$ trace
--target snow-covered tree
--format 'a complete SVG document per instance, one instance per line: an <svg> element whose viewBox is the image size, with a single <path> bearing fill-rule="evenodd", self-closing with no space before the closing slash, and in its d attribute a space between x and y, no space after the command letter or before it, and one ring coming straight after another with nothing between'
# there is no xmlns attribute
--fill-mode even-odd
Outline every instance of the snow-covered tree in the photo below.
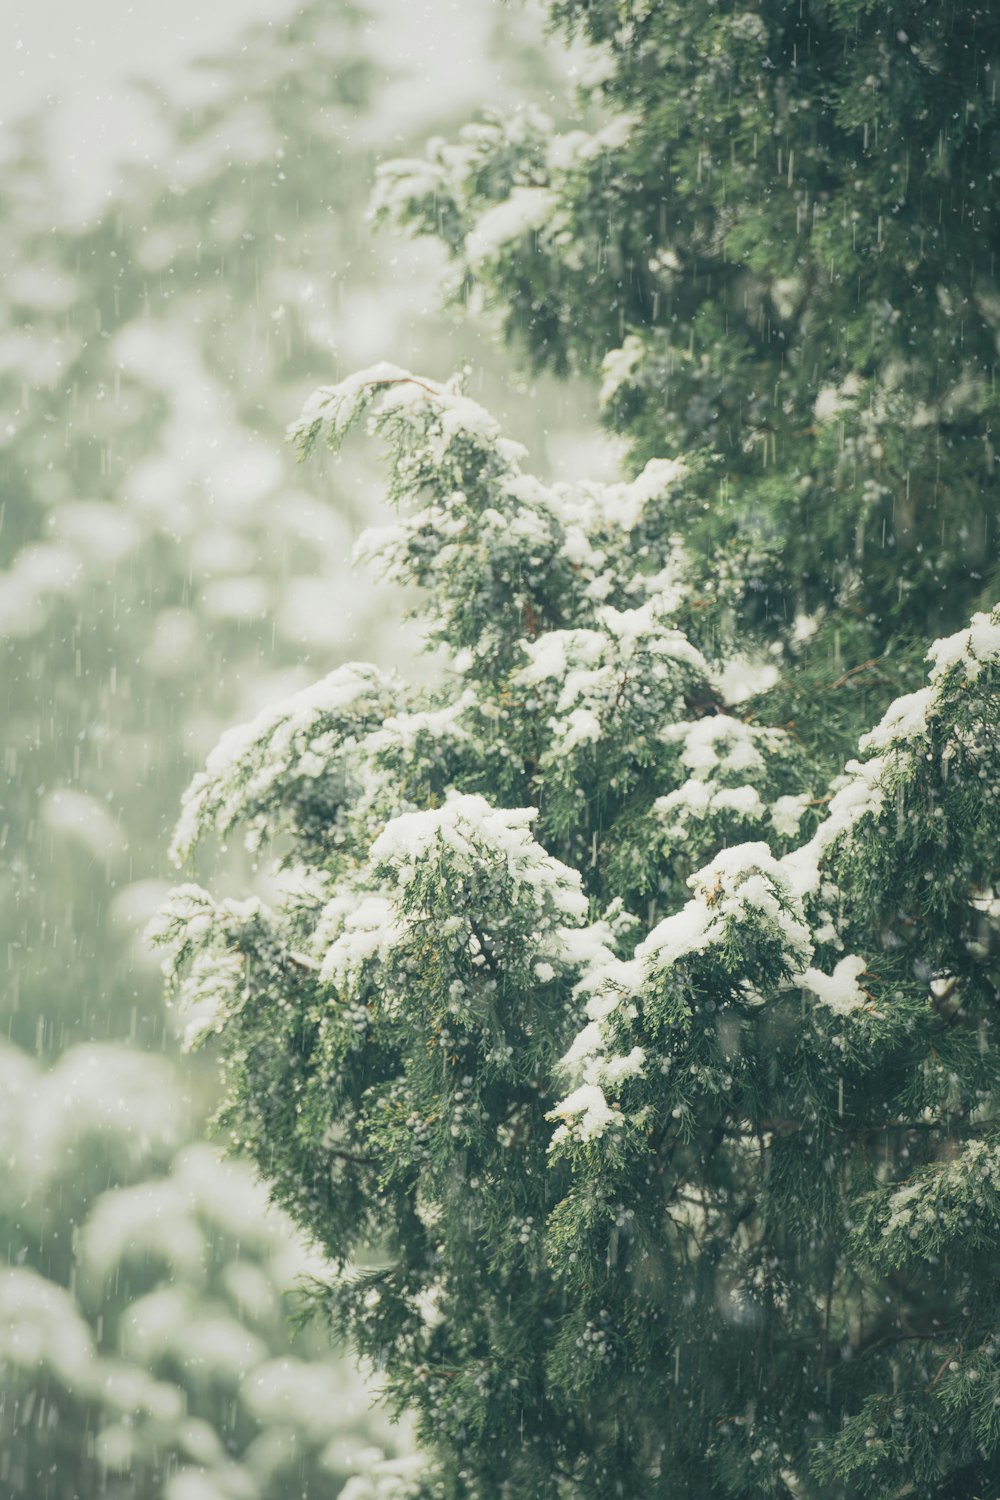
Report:
<svg viewBox="0 0 1000 1500"><path fill-rule="evenodd" d="M385 1367L392 1399L416 1410L434 1470L429 1495L835 1494L843 1483L901 1494L905 1472L967 1494L994 1468L995 1278L981 1275L995 1238L997 1054L991 1031L997 808L999 614L936 644L927 686L894 704L829 791L809 787L807 761L790 733L729 714L715 673L677 624L691 604L669 518L691 480L684 463L654 459L632 483L574 488L540 484L488 415L458 390L384 366L317 393L296 429L302 446L341 438L364 413L385 442L400 521L366 544L392 578L422 585L428 633L448 652L443 685L422 691L355 664L226 735L189 791L176 851L242 826L253 849L276 839L285 871L283 900L217 901L196 885L180 886L159 924L198 1035L221 1033L233 1143L256 1158L282 1201L343 1269L321 1295L337 1327Z"/></svg>
<svg viewBox="0 0 1000 1500"><path fill-rule="evenodd" d="M354 663L226 735L189 791L174 849L182 861L206 833L272 848L281 869L274 901L218 899L193 883L179 887L156 927L195 1039L217 1037L227 1081L227 1128L341 1270L317 1295L336 1328L384 1367L390 1401L415 1413L429 1464L418 1494L448 1500L754 1497L986 1497L1000 1472L1000 1070L995 1036L1000 912L1000 610L990 608L992 271L986 190L965 198L993 147L992 18L955 7L616 5L553 7L599 47L588 91L612 115L559 138L535 115L488 123L381 174L381 202L452 243L464 292L477 281L541 361L604 366L610 423L631 445L632 475L615 484L546 485L464 389L383 365L316 393L293 432L304 454L363 423L384 442L397 521L362 546L391 581L421 587L418 610L442 671L429 689Z"/></svg>
<svg viewBox="0 0 1000 1500"><path fill-rule="evenodd" d="M700 639L735 609L742 640L792 652L798 687L783 692L784 719L808 720L813 699L823 698L822 737L839 756L895 689L916 684L925 643L1000 598L997 564L996 365L1000 310L995 261L994 140L1000 111L994 86L1000 22L978 5L833 0L797 5L678 0L623 5L617 0L552 0L552 22L583 43L577 128L559 131L534 108L469 125L457 142L435 140L425 159L382 166L377 201L383 214L445 241L454 261L453 292L493 306L509 339L538 366L581 368L600 377L608 424L627 441L634 463L679 451L712 453L680 517L703 621ZM831 655L851 677L849 693L829 692Z"/></svg>

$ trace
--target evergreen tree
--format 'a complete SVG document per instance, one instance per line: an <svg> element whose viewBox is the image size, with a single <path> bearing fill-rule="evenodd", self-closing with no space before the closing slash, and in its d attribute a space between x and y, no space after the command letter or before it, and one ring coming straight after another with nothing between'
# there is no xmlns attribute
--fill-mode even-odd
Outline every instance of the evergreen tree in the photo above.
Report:
<svg viewBox="0 0 1000 1500"><path fill-rule="evenodd" d="M925 642L997 599L996 360L1000 319L994 189L1000 108L996 87L1000 20L981 5L833 0L799 4L667 0L624 5L615 0L555 0L552 21L592 45L580 88L581 127L555 136L551 121L534 110L470 126L455 145L435 140L425 161L392 162L380 170L381 213L445 240L454 259L453 291L462 300L474 292L499 312L507 335L539 366L602 372L606 417L639 466L651 456L697 450L713 454L678 521L692 558L703 643L735 611L742 636L790 654L799 682L783 694L784 717L804 718L816 690L827 698L822 721L827 753L842 754L895 684L915 686ZM840 671L852 672L853 693L827 694Z"/></svg>
<svg viewBox="0 0 1000 1500"><path fill-rule="evenodd" d="M672 623L686 601L665 516L689 481L683 464L654 459L633 483L571 491L532 480L486 413L458 392L386 366L319 393L298 428L303 444L340 438L365 411L389 445L391 486L404 518L369 544L397 579L424 585L429 634L452 652L445 686L420 692L354 664L225 737L192 787L176 844L181 857L205 829L283 841L288 896L282 903L215 901L196 885L180 887L158 928L206 1032L220 1031L229 1082L228 1127L345 1273L323 1293L335 1325L386 1367L394 1401L416 1409L439 1469L428 1494L822 1494L823 1476L895 1494L915 1472L929 1493L973 1495L995 1470L995 1277L985 1273L997 1227L995 978L989 940L995 872L999 614L937 644L929 685L892 705L827 798L810 797L803 754L788 733L727 715L704 657Z"/></svg>
<svg viewBox="0 0 1000 1500"><path fill-rule="evenodd" d="M393 581L422 586L420 613L444 664L439 684L418 689L356 663L226 736L190 789L174 850L242 827L252 850L274 841L286 895L267 906L180 886L156 927L181 994L223 1053L229 1132L342 1271L317 1294L336 1327L385 1368L390 1401L415 1413L429 1460L420 1495L459 1498L992 1497L1000 1470L1000 1071L996 1046L1000 611L964 612L987 601L992 347L988 204L962 195L991 158L993 19L970 8L666 4L554 6L554 15L605 48L594 92L616 117L557 140L538 117L488 122L428 159L384 168L381 200L452 242L465 290L474 275L540 361L605 366L610 422L630 443L634 476L615 485L546 486L462 388L383 366L317 392L294 431L304 453L364 420L384 440L398 521L364 546ZM748 697L749 644L774 660L776 682ZM916 674L926 627L949 629ZM856 756L827 775L869 714Z"/></svg>

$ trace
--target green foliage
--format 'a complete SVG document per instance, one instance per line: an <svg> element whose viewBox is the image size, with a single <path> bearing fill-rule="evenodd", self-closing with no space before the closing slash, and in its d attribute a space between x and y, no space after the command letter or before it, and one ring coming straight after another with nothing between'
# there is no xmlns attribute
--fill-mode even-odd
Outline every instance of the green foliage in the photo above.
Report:
<svg viewBox="0 0 1000 1500"><path fill-rule="evenodd" d="M699 592L736 610L740 631L791 648L797 618L816 631L807 653L826 666L838 630L846 669L957 625L996 598L996 352L1000 313L993 183L999 106L995 86L998 21L986 8L945 4L743 3L709 0L626 5L568 1L550 6L553 21L595 49L581 70L580 128L556 135L551 121L534 111L469 126L456 144L433 142L426 160L384 166L376 203L384 215L444 240L455 262L454 291L497 308L507 335L537 365L603 371L607 421L628 442L635 462L678 450L713 449L722 463L692 489L682 528Z"/></svg>
<svg viewBox="0 0 1000 1500"><path fill-rule="evenodd" d="M225 737L190 790L176 848L242 825L255 850L274 837L283 871L268 902L223 900L182 885L156 924L195 1036L218 1035L228 1082L227 1128L340 1269L317 1296L335 1327L385 1368L389 1403L415 1413L429 1465L419 1493L431 1496L662 1496L867 1493L973 1494L1000 1458L929 1361L979 1359L994 1316L991 1132L1000 1086L995 1050L996 700L1000 615L984 616L934 648L928 686L894 702L825 795L792 735L726 713L725 678L684 635L693 594L662 518L685 493L696 467L654 460L630 485L547 486L523 472L520 453L462 391L384 365L317 393L292 433L305 446L340 443L362 416L384 443L399 521L361 544L399 581L424 585L418 609L444 661L440 684L415 689L354 663ZM852 1436L890 1391L910 1436L863 1459ZM932 1229L902 1242L900 1201ZM927 1440L927 1424L958 1426L950 1448ZM983 1216L976 1235L959 1234L973 1203Z"/></svg>
<svg viewBox="0 0 1000 1500"><path fill-rule="evenodd" d="M381 167L377 210L447 242L459 299L484 298L537 365L603 371L606 418L632 454L628 483L545 485L463 389L383 365L316 393L292 431L304 455L364 422L383 443L398 521L360 546L394 582L421 587L417 611L441 668L434 687L415 689L352 665L228 739L189 792L177 848L243 823L255 849L274 832L283 875L265 905L181 887L159 921L180 1002L218 1042L228 1081L227 1126L340 1269L318 1296L335 1326L385 1369L389 1402L415 1414L428 1462L418 1493L430 1500L703 1500L993 1497L1000 1466L996 1148L1000 808L992 443L997 302L992 261L996 19L969 6L566 4L552 18L588 42L581 128L560 135L535 111L488 119L415 160Z"/></svg>

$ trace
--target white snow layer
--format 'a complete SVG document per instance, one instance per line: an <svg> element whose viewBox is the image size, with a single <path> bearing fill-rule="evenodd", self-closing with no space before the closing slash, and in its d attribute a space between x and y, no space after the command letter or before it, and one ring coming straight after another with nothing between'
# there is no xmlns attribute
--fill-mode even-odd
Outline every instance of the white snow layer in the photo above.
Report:
<svg viewBox="0 0 1000 1500"><path fill-rule="evenodd" d="M858 982L860 976L866 972L867 963L864 958L852 954L844 957L836 964L832 975L827 975L813 967L807 968L798 981L801 987L808 990L832 1010L840 1014L845 1014L862 1006L870 998Z"/></svg>
<svg viewBox="0 0 1000 1500"><path fill-rule="evenodd" d="M512 881L532 887L539 900L547 899L561 916L582 922L589 909L578 872L550 857L531 835L530 828L538 812L534 809L496 809L480 795L451 795L439 809L404 814L390 821L371 847L370 861L373 868L391 871L398 887L405 887L413 878L419 864L445 853L471 866L480 865L487 859L502 860Z"/></svg>
<svg viewBox="0 0 1000 1500"><path fill-rule="evenodd" d="M487 211L477 222L466 238L465 251L469 264L478 267L501 252L506 245L542 228L552 217L559 204L559 195L547 188L531 186L515 186L506 200Z"/></svg>

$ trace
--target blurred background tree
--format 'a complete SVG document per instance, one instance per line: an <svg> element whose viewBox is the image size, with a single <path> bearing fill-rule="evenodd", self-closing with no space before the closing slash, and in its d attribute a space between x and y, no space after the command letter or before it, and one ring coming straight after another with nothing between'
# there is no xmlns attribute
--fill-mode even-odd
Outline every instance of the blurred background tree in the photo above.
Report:
<svg viewBox="0 0 1000 1500"><path fill-rule="evenodd" d="M353 540L380 503L364 454L300 478L283 434L311 387L391 348L442 370L463 363L472 349L490 395L552 467L571 449L565 435L590 411L586 398L505 386L474 330L440 318L433 289L434 256L371 241L365 208L379 153L406 145L410 132L454 123L416 81L386 75L372 37L394 14L314 3L278 23L255 26L172 85L144 89L160 149L124 167L110 198L81 218L63 209L59 158L42 113L9 131L0 197L0 445L3 451L0 605L6 710L1 927L6 948L0 1210L0 1492L18 1497L167 1496L171 1500L332 1495L348 1480L351 1500L392 1493L395 1454L409 1441L366 1413L369 1393L320 1339L290 1331L283 1297L309 1256L243 1169L223 1166L197 1145L216 1094L210 1069L181 1054L141 932L164 892L166 838L183 784L223 726L355 654L389 662L414 650L396 607L347 572ZM543 92L553 85L530 17L498 10L484 54L465 63L497 87Z"/></svg>
<svg viewBox="0 0 1000 1500"><path fill-rule="evenodd" d="M0 1494L44 1500L101 1495L139 1500L243 1500L336 1494L353 1478L357 1497L389 1493L408 1440L370 1406L370 1395L349 1364L337 1362L319 1331L291 1337L285 1293L316 1261L287 1220L269 1208L248 1167L222 1163L212 1146L191 1138L201 1127L181 1070L168 1058L106 1043L73 1046L47 1071L11 1046L0 1050L0 1147L6 1167L0 1186L0 1239L7 1268L0 1270Z"/></svg>

